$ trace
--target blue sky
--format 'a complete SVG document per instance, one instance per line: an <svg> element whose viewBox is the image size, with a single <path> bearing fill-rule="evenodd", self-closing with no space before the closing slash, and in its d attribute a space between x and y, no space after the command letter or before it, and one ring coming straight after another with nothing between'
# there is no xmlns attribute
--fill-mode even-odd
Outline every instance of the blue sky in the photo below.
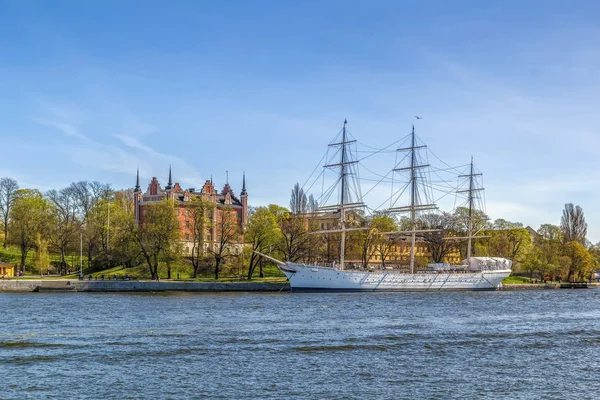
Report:
<svg viewBox="0 0 600 400"><path fill-rule="evenodd" d="M139 166L144 186L153 175L164 183L171 163L175 180L187 187L198 187L212 175L218 186L224 185L226 169L233 189L240 191L242 171L246 171L251 204L288 203L292 184L305 181L347 117L352 134L365 144L382 147L407 134L414 122L419 135L440 158L452 165L464 165L472 154L485 177L487 211L491 217L519 221L536 228L542 223L559 223L564 202L582 205L589 224L589 238L596 243L600 238L600 179L598 174L600 66L600 5L592 1L304 1L300 2L268 1L40 1L0 0L0 135L3 148L0 175L16 177L23 187L58 188L82 179L110 182L115 188L132 187Z"/></svg>

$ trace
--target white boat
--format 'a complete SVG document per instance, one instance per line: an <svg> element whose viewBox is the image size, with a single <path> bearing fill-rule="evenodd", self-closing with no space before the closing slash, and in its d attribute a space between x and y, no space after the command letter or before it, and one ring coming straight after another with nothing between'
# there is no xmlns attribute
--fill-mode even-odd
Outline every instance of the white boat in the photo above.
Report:
<svg viewBox="0 0 600 400"><path fill-rule="evenodd" d="M275 260L279 268L288 278L293 291L463 291L496 290L501 288L501 281L511 274L511 261L503 258L470 257L470 264L477 264L478 270L472 269L470 265L456 266L455 270L435 270L412 273L406 273L394 270L378 270L374 271L356 270L344 270L314 265L309 265Z"/></svg>
<svg viewBox="0 0 600 400"><path fill-rule="evenodd" d="M510 275L512 263L510 259L490 257L471 257L471 239L484 237L474 232L472 212L474 208L474 199L480 188L475 188L475 178L481 174L475 172L471 158L470 173L461 176L468 179L468 190L462 190L468 194L468 208L467 235L463 237L447 237L443 239L454 240L464 239L468 241L466 258L460 266L442 263L431 264L420 270L415 270L415 245L417 235L436 231L436 229L417 229L417 214L429 210L437 210L435 204L420 204L417 183L423 177L416 172L430 165L419 163L417 151L427 147L417 145L413 126L410 146L397 151L409 151L410 166L403 168L396 168L392 171L410 171L410 180L407 187L410 187L410 205L403 207L388 208L387 212L394 213L409 212L411 229L406 231L386 232L386 234L405 235L411 239L410 263L407 271L391 269L345 269L344 253L346 232L362 228L346 228L346 211L363 206L361 201L357 202L349 196L347 176L354 174L349 170L356 165L357 161L350 158L346 149L349 143L356 142L348 139L346 132L346 121L344 121L341 141L329 146L340 146L341 159L324 167L340 168L339 183L341 187L339 204L324 207L320 210L340 212L339 229L315 232L319 233L334 232L341 233L339 268L320 265L310 265L293 262L284 262L263 254L261 255L273 261L286 276L293 291L463 291L496 290L502 287L502 280Z"/></svg>

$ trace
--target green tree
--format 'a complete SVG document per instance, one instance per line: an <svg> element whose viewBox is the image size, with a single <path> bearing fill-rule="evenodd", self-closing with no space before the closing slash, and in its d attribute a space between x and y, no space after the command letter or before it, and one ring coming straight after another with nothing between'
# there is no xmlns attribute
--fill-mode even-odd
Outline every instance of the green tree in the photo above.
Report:
<svg viewBox="0 0 600 400"><path fill-rule="evenodd" d="M82 224L83 240L87 255L88 260L91 260L106 243L106 230L108 223L108 207L114 208L113 202L107 203L108 198L113 196L114 192L111 190L110 185L98 182L79 181L72 183L69 187L77 204L78 218ZM110 209L113 212L117 210ZM106 252L106 247L103 248Z"/></svg>
<svg viewBox="0 0 600 400"><path fill-rule="evenodd" d="M45 271L43 270L48 268L49 264L48 249L48 244L47 240L43 239L42 235L38 232L35 239L35 245L36 251L34 260L34 264L36 268L39 272L41 277Z"/></svg>
<svg viewBox="0 0 600 400"><path fill-rule="evenodd" d="M375 231L374 238L374 244L376 251L380 258L382 266L385 267L385 262L395 242L390 237L390 232L394 232L398 230L396 223L393 218L386 215L378 215L373 217L372 221L372 225Z"/></svg>
<svg viewBox="0 0 600 400"><path fill-rule="evenodd" d="M570 282L573 278L582 281L587 280L591 275L594 266L592 257L588 250L583 245L577 241L573 240L565 244L565 255L570 258L571 262L567 277Z"/></svg>
<svg viewBox="0 0 600 400"><path fill-rule="evenodd" d="M154 279L158 279L158 270L160 262L169 262L176 257L180 249L177 245L179 242L179 229L178 222L176 218L173 205L171 201L165 200L165 201L149 204L144 207L143 223L138 227L131 225L133 237L138 245L139 249L147 263L151 275Z"/></svg>
<svg viewBox="0 0 600 400"><path fill-rule="evenodd" d="M244 235L245 242L251 245L252 252L249 256L248 273L246 278L251 279L257 266L261 266L260 261L264 258L255 252L265 253L269 251L272 247L276 245L281 238L281 232L277 223L276 217L270 211L268 207L258 207L251 212L248 221ZM260 277L265 277L260 267Z"/></svg>
<svg viewBox="0 0 600 400"><path fill-rule="evenodd" d="M140 264L142 256L140 248L135 239L136 226L134 216L134 210L133 193L131 189L127 190L116 191L114 194L115 199L111 203L111 251L104 254L112 258L99 260L100 255L94 259L94 264L101 268L108 268L114 264L120 265L129 268ZM99 219L90 223L90 227L94 229L103 241L106 239L103 234L105 226L106 211L101 212L107 208L105 202L100 202L97 207L97 211L90 214L93 218Z"/></svg>
<svg viewBox="0 0 600 400"><path fill-rule="evenodd" d="M9 229L11 241L19 246L21 254L21 261L20 266L23 273L28 252L35 247L36 239L40 234L43 238L47 233L49 228L51 217L49 204L38 190L30 189L20 189L15 192L15 198L11 210Z"/></svg>

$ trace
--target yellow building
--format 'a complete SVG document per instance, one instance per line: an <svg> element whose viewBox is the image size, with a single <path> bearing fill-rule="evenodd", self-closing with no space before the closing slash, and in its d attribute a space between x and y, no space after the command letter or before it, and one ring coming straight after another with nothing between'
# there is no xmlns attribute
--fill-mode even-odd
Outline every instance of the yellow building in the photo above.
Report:
<svg viewBox="0 0 600 400"><path fill-rule="evenodd" d="M0 261L0 277L13 277L14 275L14 266L9 264L1 263Z"/></svg>
<svg viewBox="0 0 600 400"><path fill-rule="evenodd" d="M392 266L408 266L410 262L410 258L411 246L410 239L391 234L389 237L390 242L385 246L385 264ZM330 213L317 213L308 215L305 222L308 230L311 223L311 231L322 231L339 229L339 212L332 212ZM431 262L431 254L426 243L418 237L415 246L415 257L417 264L427 262ZM355 228L365 226L366 219L358 213L353 211L346 212L346 228ZM332 233L330 247L333 248L332 254L328 254L328 258L334 260L339 258L339 235ZM444 262L454 264L461 264L461 259L460 252L456 249L452 249L443 259ZM368 264L376 265L382 263L381 253L374 244L375 247L370 250ZM351 249L347 249L346 258L346 262L353 264L360 264L361 262L359 254ZM345 240L352 241L351 235ZM330 242L329 238L326 242Z"/></svg>

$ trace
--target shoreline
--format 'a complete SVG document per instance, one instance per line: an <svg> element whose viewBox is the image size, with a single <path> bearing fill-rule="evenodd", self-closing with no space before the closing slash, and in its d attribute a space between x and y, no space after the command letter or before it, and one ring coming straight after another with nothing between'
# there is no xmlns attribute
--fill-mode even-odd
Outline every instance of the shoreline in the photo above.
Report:
<svg viewBox="0 0 600 400"><path fill-rule="evenodd" d="M119 281L113 280L95 281L85 281L69 279L10 279L8 280L0 280L0 293L7 292L97 292L197 292L290 292L289 283L259 282L197 282L175 281L152 281L148 280L136 281ZM504 284L500 291L532 290L578 289L582 288L593 289L600 287L597 283L567 287L557 284Z"/></svg>
<svg viewBox="0 0 600 400"><path fill-rule="evenodd" d="M83 280L59 279L52 280L44 279L12 279L0 281L0 292L257 292L268 292L289 291L289 283L255 282L199 282L169 281L133 280L127 281L121 280L87 281Z"/></svg>

